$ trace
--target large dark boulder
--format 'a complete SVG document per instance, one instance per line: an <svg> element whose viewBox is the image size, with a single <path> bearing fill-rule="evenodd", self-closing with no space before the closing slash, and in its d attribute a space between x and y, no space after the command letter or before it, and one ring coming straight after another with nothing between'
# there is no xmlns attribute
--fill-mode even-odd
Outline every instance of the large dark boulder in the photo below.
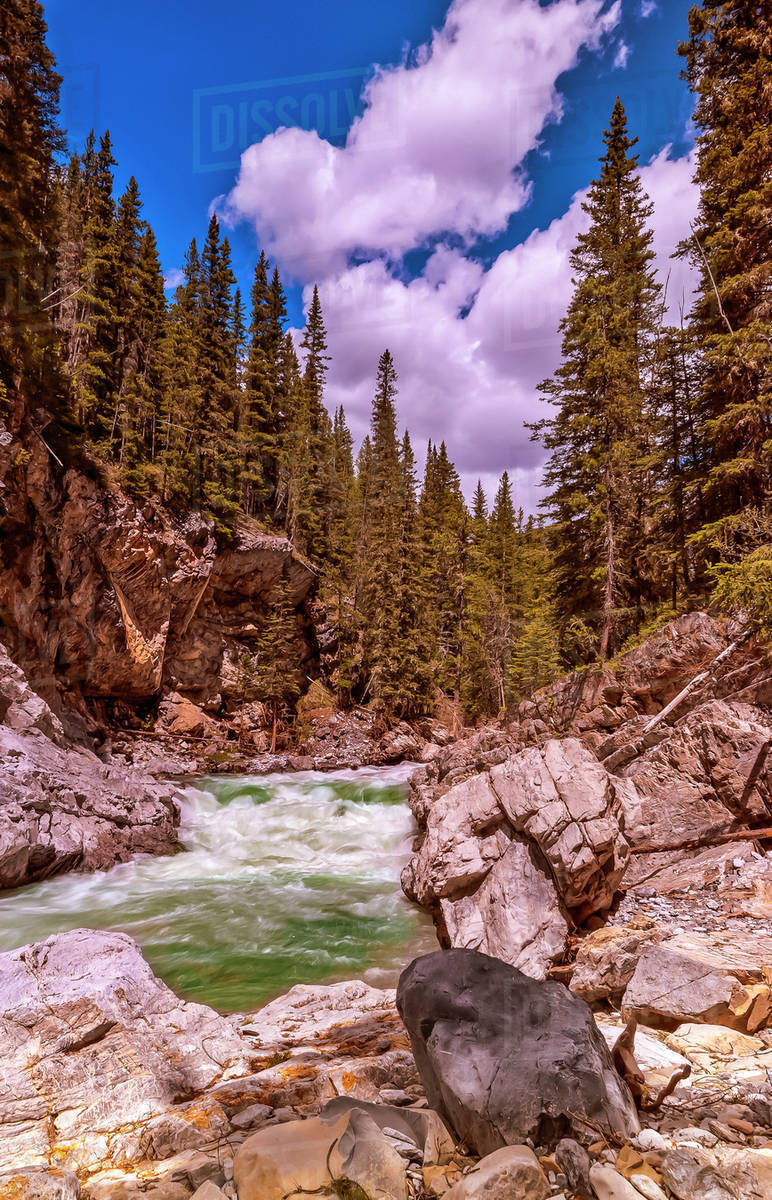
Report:
<svg viewBox="0 0 772 1200"><path fill-rule="evenodd" d="M409 965L400 978L396 1001L407 1030L429 1103L480 1156L531 1138L535 1145L550 1147L567 1135L587 1143L597 1139L598 1134L632 1137L640 1127L632 1095L612 1064L611 1055L587 1004L574 996L560 983L537 981L500 960L463 948L424 955Z"/></svg>

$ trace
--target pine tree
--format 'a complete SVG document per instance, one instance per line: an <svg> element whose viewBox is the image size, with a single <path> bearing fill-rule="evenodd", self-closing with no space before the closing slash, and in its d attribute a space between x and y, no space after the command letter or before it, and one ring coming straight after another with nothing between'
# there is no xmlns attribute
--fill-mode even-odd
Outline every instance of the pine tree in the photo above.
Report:
<svg viewBox="0 0 772 1200"><path fill-rule="evenodd" d="M542 385L542 391L558 408L558 414L534 426L550 454L543 479L550 493L546 506L552 519L558 594L564 613L599 614L601 659L612 651L621 612L632 610L632 621L639 619L644 587L639 568L645 547L644 512L650 434L647 418L646 387L657 323L658 290L652 266L651 233L647 226L652 209L641 185L623 106L618 98L604 140L606 148L599 177L593 182L583 207L590 219L589 231L580 236L571 257L575 292L562 324L563 362L553 378Z"/></svg>
<svg viewBox="0 0 772 1200"><path fill-rule="evenodd" d="M689 14L690 39L679 48L686 61L686 77L697 98L694 119L698 129L696 182L700 185L699 216L689 250L702 275L701 292L693 314L693 335L702 349L702 375L697 397L699 433L705 464L704 492L708 521L722 521L747 505L761 504L769 509L771 488L772 366L772 104L769 91L772 74L772 11L757 0L707 0L692 7Z"/></svg>
<svg viewBox="0 0 772 1200"><path fill-rule="evenodd" d="M114 435L117 417L114 399L117 391L117 362L119 325L118 302L118 247L112 169L115 165L109 131L101 136L98 152L94 152L92 144L87 144L84 165L86 216L84 228L84 252L81 283L82 287L79 327L80 356L74 367L74 383L80 422L86 430L89 441L103 454L109 453L111 440Z"/></svg>
<svg viewBox="0 0 772 1200"><path fill-rule="evenodd" d="M275 751L279 716L300 694L301 689L298 674L287 665L297 661L297 639L298 629L297 608L289 581L282 576L273 589L267 603L266 618L257 641L257 658L254 670L254 678L261 697L269 703L272 714L272 732L271 753Z"/></svg>
<svg viewBox="0 0 772 1200"><path fill-rule="evenodd" d="M416 557L423 590L423 620L429 653L438 687L459 699L463 665L463 646L462 629L465 601L465 567L467 532L467 515L458 474L453 463L449 460L444 442L437 448L430 441L418 514L420 549Z"/></svg>
<svg viewBox="0 0 772 1200"><path fill-rule="evenodd" d="M415 492L414 463L409 439L400 446L396 429L397 374L391 353L386 349L379 359L369 438L364 457L360 455L360 473L366 471L360 520L359 567L361 577L357 592L357 605L362 631L362 661L366 677L365 692L384 719L417 712L425 702L425 687L417 644L417 599L415 575L417 571L412 537L415 520Z"/></svg>
<svg viewBox="0 0 772 1200"><path fill-rule="evenodd" d="M202 504L212 512L222 531L231 528L238 514L241 491L241 457L236 432L240 404L237 383L236 351L233 338L232 289L235 281L231 268L229 244L226 238L220 243L218 219L213 213L201 257L199 282L200 302L198 328L198 358L202 389L207 403L206 417L200 423L198 433L201 461Z"/></svg>
<svg viewBox="0 0 772 1200"><path fill-rule="evenodd" d="M44 394L51 405L61 403L61 386L48 308L53 300L56 234L54 162L64 143L58 124L60 76L55 71L55 60L47 46L42 5L35 0L5 0L0 10L0 247L6 284L0 297L0 412L5 412L32 393Z"/></svg>

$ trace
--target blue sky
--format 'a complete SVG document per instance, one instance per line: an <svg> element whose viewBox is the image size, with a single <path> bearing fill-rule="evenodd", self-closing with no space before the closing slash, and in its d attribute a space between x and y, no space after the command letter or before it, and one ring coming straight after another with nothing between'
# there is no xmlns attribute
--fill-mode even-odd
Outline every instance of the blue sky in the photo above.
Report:
<svg viewBox="0 0 772 1200"><path fill-rule="evenodd" d="M555 366L555 327L568 282L555 265L582 221L572 197L589 183L597 167L601 132L619 92L639 142L655 202L661 190L661 243L675 237L673 206L687 209L690 95L680 77L676 43L685 33L689 0L622 0L621 7L601 0L459 0L452 7L437 0L394 0L378 6L352 1L287 0L282 6L234 0L215 8L198 0L135 0L131 7L108 0L47 0L49 39L63 77L63 121L77 146L91 127L110 129L115 147L118 188L134 173L167 270L178 268L191 235L203 236L213 201L227 217L237 273L246 289L260 241L275 255L289 286L291 320L302 320L303 291L318 281L326 304L334 365L330 403L344 402L357 435L365 428L377 346L393 341L402 379L402 414L418 437L446 437L468 484L480 473L489 485L505 465L521 478L522 500L529 506L538 472L538 452L518 430L537 410L536 377ZM369 107L373 109L364 154L345 149L349 125ZM235 190L241 152L283 124L300 127L302 138L280 135L257 147ZM448 361L463 369L430 375L431 360L447 344ZM474 330L486 317L486 328L507 326L506 345ZM521 292L526 287L545 309L535 323ZM387 68L378 91L361 95L376 66ZM538 282L543 272L552 281L553 313ZM428 178L434 182L433 200L414 200ZM331 147L337 182L328 188ZM432 145L453 170L435 163ZM507 154L506 179L497 172ZM325 202L333 218L326 229Z"/></svg>

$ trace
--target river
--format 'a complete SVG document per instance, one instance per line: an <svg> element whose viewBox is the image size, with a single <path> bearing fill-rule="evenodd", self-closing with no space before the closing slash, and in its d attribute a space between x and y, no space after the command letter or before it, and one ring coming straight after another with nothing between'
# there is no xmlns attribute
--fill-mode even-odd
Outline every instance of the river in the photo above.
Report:
<svg viewBox="0 0 772 1200"><path fill-rule="evenodd" d="M410 853L415 827L404 797L412 766L393 768L251 777L213 777L186 788L180 830L181 852L165 858L142 857L100 873L63 875L4 894L0 902L0 950L11 949L72 928L123 930L137 940L155 972L180 994L226 1012L252 1010L296 984L361 978L375 986L393 986L400 970L414 955L438 948L429 919L406 901L400 889L399 874Z"/></svg>

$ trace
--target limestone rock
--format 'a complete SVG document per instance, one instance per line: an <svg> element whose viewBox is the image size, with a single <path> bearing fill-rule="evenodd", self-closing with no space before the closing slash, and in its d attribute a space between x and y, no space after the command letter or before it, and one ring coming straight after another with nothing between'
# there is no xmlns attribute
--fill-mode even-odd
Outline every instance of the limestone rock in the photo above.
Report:
<svg viewBox="0 0 772 1200"><path fill-rule="evenodd" d="M564 902L569 909L581 907L588 912L607 910L623 874L627 860L627 845L620 826L620 801L615 781L591 752L575 738L551 739L539 748L525 749L490 771L491 784L515 830L533 840L545 856Z"/></svg>
<svg viewBox="0 0 772 1200"><path fill-rule="evenodd" d="M511 842L474 894L440 900L440 912L450 946L476 950L507 962L536 979L544 979L551 964L563 955L568 935L568 924L552 880L540 864L533 850L519 839Z"/></svg>
<svg viewBox="0 0 772 1200"><path fill-rule="evenodd" d="M589 933L580 944L576 958L574 971L569 985L572 992L591 1004L604 999L618 1005L635 971L639 959L647 946L661 940L663 933L655 929L644 930L607 926Z"/></svg>
<svg viewBox="0 0 772 1200"><path fill-rule="evenodd" d="M639 960L622 1002L622 1014L624 1019L634 1016L645 1025L672 1030L680 1024L695 1020L716 1024L736 1025L733 1003L738 1003L743 993L742 986L735 978L667 945L655 945L647 948Z"/></svg>
<svg viewBox="0 0 772 1200"><path fill-rule="evenodd" d="M194 1193L191 1200L226 1200L225 1193L215 1184L210 1181L206 1181Z"/></svg>
<svg viewBox="0 0 772 1200"><path fill-rule="evenodd" d="M0 1033L5 1052L0 1067L0 1168L57 1158L75 1170L151 1157L163 1158L185 1148L203 1144L229 1128L222 1106L207 1098L194 1099L229 1071L247 1073L250 1044L238 1036L229 1022L204 1006L182 1002L151 973L133 940L122 934L76 930L0 956L0 994L3 998Z"/></svg>
<svg viewBox="0 0 772 1200"><path fill-rule="evenodd" d="M545 1200L550 1194L550 1187L537 1159L532 1150L525 1146L507 1146L486 1156L466 1175L451 1187L445 1195L447 1200Z"/></svg>
<svg viewBox="0 0 772 1200"><path fill-rule="evenodd" d="M635 786L622 794L625 833L631 845L664 848L721 834L737 824L765 819L772 810L772 793L765 760L771 732L760 711L744 704L712 700L685 716L661 744L643 754L627 767L624 774Z"/></svg>
<svg viewBox="0 0 772 1200"><path fill-rule="evenodd" d="M16 732L37 730L59 744L63 744L64 734L61 722L49 707L45 700L34 691L23 672L11 659L4 645L0 644L0 721Z"/></svg>
<svg viewBox="0 0 772 1200"><path fill-rule="evenodd" d="M325 1115L261 1130L249 1138L237 1151L234 1161L234 1179L240 1200L283 1200L298 1193L320 1191L326 1187L340 1195L344 1187L364 1200L405 1200L407 1188L404 1164L370 1116L359 1108L345 1112Z"/></svg>
<svg viewBox="0 0 772 1200"><path fill-rule="evenodd" d="M537 1144L548 1145L567 1135L593 1140L599 1129L629 1138L640 1128L632 1097L611 1063L610 1054L587 1006L558 983L539 983L499 960L467 950L449 950L427 955L411 963L400 979L396 1001L408 1032L429 1102L465 1142L481 1154L531 1139Z"/></svg>
<svg viewBox="0 0 772 1200"><path fill-rule="evenodd" d="M442 1166L449 1163L455 1148L454 1140L438 1114L430 1109L399 1108L379 1103L372 1103L346 1097L339 1097L327 1102L322 1111L322 1115L336 1116L356 1109L366 1113L381 1130L387 1128L412 1141L418 1146L423 1167Z"/></svg>
<svg viewBox="0 0 772 1200"><path fill-rule="evenodd" d="M428 905L436 898L451 897L480 882L505 852L512 838L512 830L495 794L487 774L480 774L452 788L433 805L427 817L426 834L419 852L405 869L402 883L407 895L420 904Z"/></svg>
<svg viewBox="0 0 772 1200"><path fill-rule="evenodd" d="M182 736L200 737L215 733L217 729L216 723L200 708L176 692L172 692L160 702L156 730Z"/></svg>
<svg viewBox="0 0 772 1200"><path fill-rule="evenodd" d="M81 1192L79 1181L73 1173L55 1168L45 1170L32 1168L19 1168L0 1175L0 1199L5 1200L80 1200Z"/></svg>
<svg viewBox="0 0 772 1200"><path fill-rule="evenodd" d="M738 1190L743 1184L737 1178L733 1179L723 1172L714 1155L709 1151L697 1146L692 1145L667 1150L662 1165L662 1173L665 1184L679 1200L752 1200L752 1192Z"/></svg>
<svg viewBox="0 0 772 1200"><path fill-rule="evenodd" d="M167 853L177 844L176 827L179 817L175 790L116 763L104 763L86 748L62 749L42 733L18 732L0 724L0 889L9 888L65 870L102 870L140 853Z"/></svg>
<svg viewBox="0 0 772 1200"><path fill-rule="evenodd" d="M596 1163L590 1168L590 1182L598 1200L640 1200L641 1193L632 1184L609 1165Z"/></svg>

